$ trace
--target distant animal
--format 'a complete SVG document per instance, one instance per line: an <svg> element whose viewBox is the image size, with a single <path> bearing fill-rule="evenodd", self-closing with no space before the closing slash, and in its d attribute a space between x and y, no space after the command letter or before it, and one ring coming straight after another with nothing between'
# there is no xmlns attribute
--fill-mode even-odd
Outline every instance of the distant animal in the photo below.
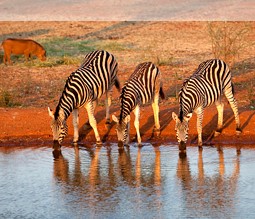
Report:
<svg viewBox="0 0 255 219"><path fill-rule="evenodd" d="M111 104L111 90L114 84L120 92L120 84L117 76L118 66L117 62L114 56L106 51L101 51L94 51L86 55L82 65L68 77L61 97L54 113L50 108L47 109L52 120L51 126L53 134L53 142L55 146L60 146L65 136L67 135L68 129L66 121L72 111L73 115L74 136L73 141L74 143L78 142L79 138L78 125L79 121L78 116L78 109L82 107L86 108L88 115L90 124L94 131L97 145L102 143L97 129L97 123L94 114L95 107L98 99L106 92L106 123L110 122L109 108Z"/></svg>
<svg viewBox="0 0 255 219"><path fill-rule="evenodd" d="M197 123L198 141L198 145L201 149L202 145L202 125L203 115L204 109L214 103L215 103L217 108L218 114L218 123L215 135L216 136L220 134L222 130L223 126L223 111L224 105L221 100L222 93L224 94L229 102L232 109L234 113L236 124L236 133L239 134L241 133L240 123L237 102L234 96L234 91L233 84L231 80L231 73L228 66L224 61L216 59L212 59L204 62L200 64L198 68L192 76L185 80L179 93L179 115L173 112L172 115L173 120L176 122L175 127L178 143L179 141L179 151L186 151L186 144L188 137L189 121L194 111L197 115Z"/></svg>
<svg viewBox="0 0 255 219"><path fill-rule="evenodd" d="M44 48L38 43L32 40L28 39L22 39L8 38L2 42L2 46L4 50L4 54L3 61L6 65L8 60L9 64L12 64L11 58L11 54L20 55L20 54L24 54L26 61L33 55L37 56L41 61L45 61L46 59L46 52Z"/></svg>
<svg viewBox="0 0 255 219"><path fill-rule="evenodd" d="M154 114L154 119L155 123L154 130L158 135L160 131L159 114L159 108L158 104L159 100L159 95L164 100L164 94L162 86L161 73L159 69L153 63L149 62L145 62L138 65L135 70L130 77L126 82L122 89L120 97L120 115L118 119L115 115L112 115L113 121L117 122L117 129L116 127L118 141L118 145L121 147L129 143L130 112L134 112L135 118L134 125L136 129L137 137L138 144L141 144L141 138L139 128L140 106L149 102L152 102L152 106Z"/></svg>

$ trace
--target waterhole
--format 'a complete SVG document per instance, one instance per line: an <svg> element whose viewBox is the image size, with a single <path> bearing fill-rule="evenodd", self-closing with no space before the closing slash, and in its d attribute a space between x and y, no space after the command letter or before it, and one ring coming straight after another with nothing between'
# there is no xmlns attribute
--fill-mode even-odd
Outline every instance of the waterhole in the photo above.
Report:
<svg viewBox="0 0 255 219"><path fill-rule="evenodd" d="M0 147L0 218L199 218L255 218L255 148L243 148L239 151L236 147L204 147L203 151L199 151L196 147L187 147L187 156L179 156L177 145L162 145L158 146L147 144L140 148L133 145L120 150L116 144L109 144L101 147L80 145L76 146L63 146L61 152L53 155L51 146L39 146L16 147L12 146Z"/></svg>

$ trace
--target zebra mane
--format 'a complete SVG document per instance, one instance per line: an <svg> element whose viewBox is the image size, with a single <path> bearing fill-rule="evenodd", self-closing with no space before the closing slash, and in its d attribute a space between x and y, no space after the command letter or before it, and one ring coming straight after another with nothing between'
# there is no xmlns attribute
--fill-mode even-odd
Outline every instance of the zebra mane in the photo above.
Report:
<svg viewBox="0 0 255 219"><path fill-rule="evenodd" d="M54 119L57 120L59 116L60 104L58 104L55 110L54 115Z"/></svg>
<svg viewBox="0 0 255 219"><path fill-rule="evenodd" d="M71 82L75 76L76 71L74 71L74 73L73 71L67 79L62 93L62 94L60 98L59 97L59 101L55 111L54 116L55 120L57 120L59 116L59 112L61 108L62 101L66 98L63 97L65 96L67 92L66 91L68 87L69 82Z"/></svg>
<svg viewBox="0 0 255 219"><path fill-rule="evenodd" d="M182 89L179 94L179 105L180 103L179 117L180 121L183 122L183 111L182 106L183 108L182 103L182 95L181 91L182 93Z"/></svg>
<svg viewBox="0 0 255 219"><path fill-rule="evenodd" d="M182 93L185 92L186 89L191 79L197 76L198 75L194 74L192 75L184 80L184 81L180 90L179 95L179 106L180 104L179 117L180 121L183 122L184 115L183 110L183 100Z"/></svg>
<svg viewBox="0 0 255 219"><path fill-rule="evenodd" d="M119 99L120 97L120 104L121 108L119 121L121 124L121 122L123 118L123 107L122 107L124 103L124 94L125 94L128 82L129 81L125 82L124 87L123 85L122 89Z"/></svg>

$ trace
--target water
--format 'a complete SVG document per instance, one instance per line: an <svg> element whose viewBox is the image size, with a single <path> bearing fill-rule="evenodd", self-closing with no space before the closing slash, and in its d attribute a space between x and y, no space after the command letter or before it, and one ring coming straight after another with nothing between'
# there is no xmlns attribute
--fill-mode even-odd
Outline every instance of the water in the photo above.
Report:
<svg viewBox="0 0 255 219"><path fill-rule="evenodd" d="M242 148L239 154L235 147L223 147L221 151L213 147L204 147L203 153L195 147L188 147L186 157L180 157L178 153L178 147L169 145L153 146L147 143L143 148L138 148L133 145L123 151L119 151L117 145L113 144L99 148L82 146L76 147L62 147L62 155L55 159L52 155L52 147L0 147L0 218L243 218L255 218L255 149L249 148Z"/></svg>

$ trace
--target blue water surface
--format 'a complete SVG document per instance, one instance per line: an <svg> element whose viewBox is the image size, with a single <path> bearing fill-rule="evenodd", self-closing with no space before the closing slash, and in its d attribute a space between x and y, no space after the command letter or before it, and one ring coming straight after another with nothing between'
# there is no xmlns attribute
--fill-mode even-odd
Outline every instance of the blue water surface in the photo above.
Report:
<svg viewBox="0 0 255 219"><path fill-rule="evenodd" d="M162 145L158 146L146 144L141 148L131 145L123 150L118 149L116 143L100 147L80 145L81 146L62 146L62 153L53 155L51 146L38 146L16 147L10 146L0 147L0 218L148 218L255 218L255 148L241 148L241 152L237 151L236 147L224 147L220 149L216 147L204 147L203 151L199 151L196 147L188 147L186 156L179 156L178 147L174 145Z"/></svg>

